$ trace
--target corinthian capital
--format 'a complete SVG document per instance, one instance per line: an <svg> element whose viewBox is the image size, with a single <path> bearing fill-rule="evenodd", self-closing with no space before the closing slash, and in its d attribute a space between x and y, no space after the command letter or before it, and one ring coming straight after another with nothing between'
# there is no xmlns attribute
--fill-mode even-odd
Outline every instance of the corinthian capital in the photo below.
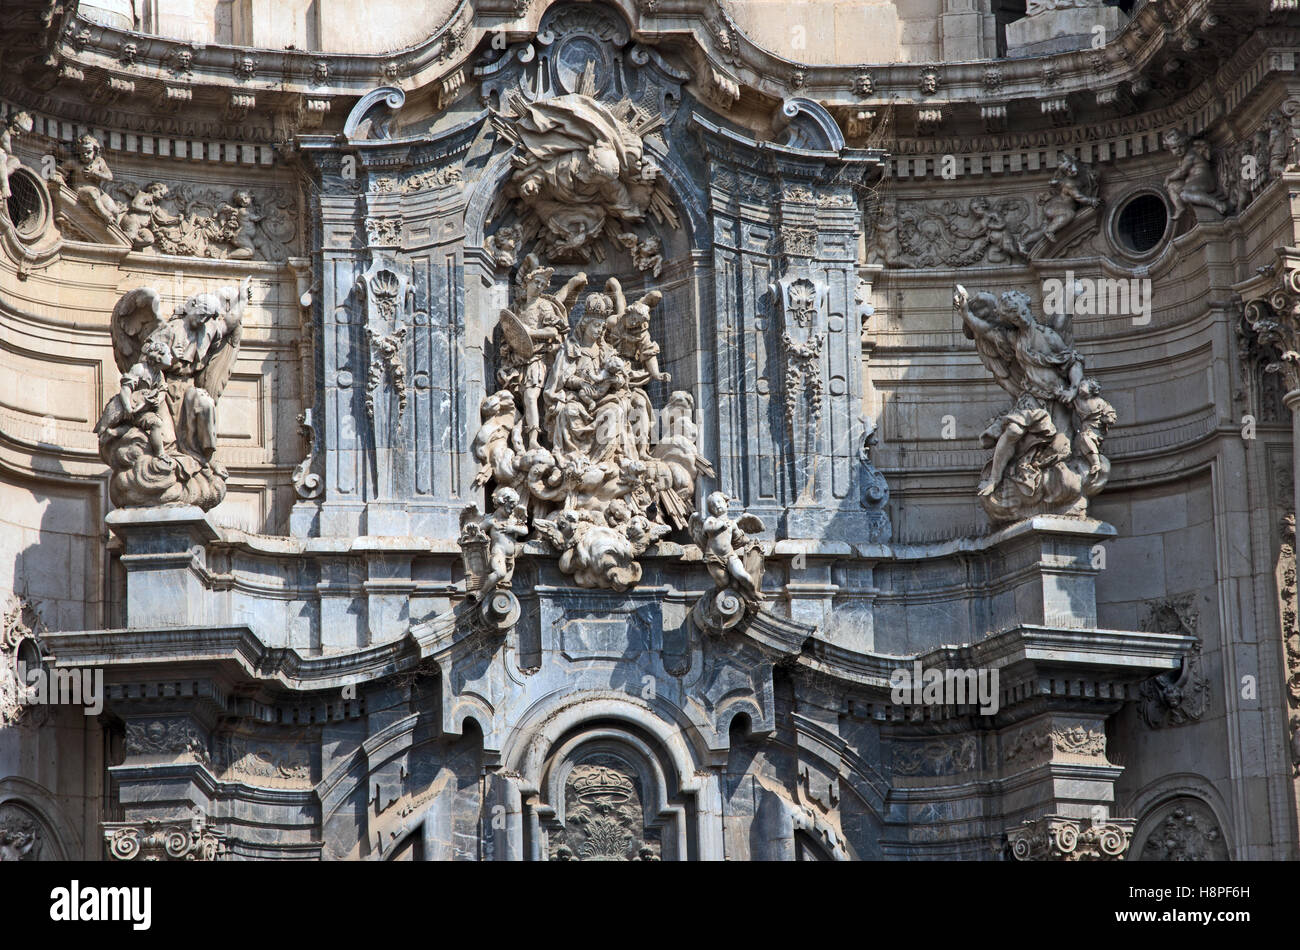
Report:
<svg viewBox="0 0 1300 950"><path fill-rule="evenodd" d="M1287 392L1300 390L1300 249L1287 248L1280 253L1280 261L1269 284L1261 289L1258 296L1248 297L1245 307L1245 318L1258 337L1259 344L1273 352L1274 359L1264 367L1269 372L1282 373Z"/></svg>

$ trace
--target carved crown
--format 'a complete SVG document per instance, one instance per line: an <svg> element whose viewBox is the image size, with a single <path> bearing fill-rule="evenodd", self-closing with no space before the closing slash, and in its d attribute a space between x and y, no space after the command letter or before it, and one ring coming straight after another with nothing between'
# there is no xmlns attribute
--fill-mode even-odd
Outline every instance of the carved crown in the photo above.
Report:
<svg viewBox="0 0 1300 950"><path fill-rule="evenodd" d="M606 766L583 766L574 770L572 784L579 801L586 803L601 801L625 802L634 796L635 788L630 778Z"/></svg>

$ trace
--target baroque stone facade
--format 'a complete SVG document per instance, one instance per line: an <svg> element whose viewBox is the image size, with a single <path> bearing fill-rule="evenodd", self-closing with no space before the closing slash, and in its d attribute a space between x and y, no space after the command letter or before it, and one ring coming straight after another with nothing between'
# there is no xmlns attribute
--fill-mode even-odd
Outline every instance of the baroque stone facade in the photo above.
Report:
<svg viewBox="0 0 1300 950"><path fill-rule="evenodd" d="M1300 12L1269 0L769 3L753 0L415 3L287 4L294 16L205 21L168 2L8 0L0 43L0 645L0 860L1206 860L1298 857L1300 638L1296 628L1294 414L1300 403L1300 242L1288 197L1300 183Z"/></svg>

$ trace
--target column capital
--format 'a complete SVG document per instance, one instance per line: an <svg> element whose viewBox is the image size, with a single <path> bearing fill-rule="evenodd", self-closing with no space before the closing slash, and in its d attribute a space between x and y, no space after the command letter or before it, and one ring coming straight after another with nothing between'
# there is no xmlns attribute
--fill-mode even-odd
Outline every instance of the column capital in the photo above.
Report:
<svg viewBox="0 0 1300 950"><path fill-rule="evenodd" d="M1300 401L1300 248L1287 247L1278 249L1279 261L1242 289L1245 320L1257 335L1259 343L1273 352L1275 358L1264 367L1269 372L1282 373L1287 394L1285 404L1294 412Z"/></svg>
<svg viewBox="0 0 1300 950"><path fill-rule="evenodd" d="M1047 816L1023 822L1020 826L1007 831L1008 847L1012 858L1019 861L1115 861L1123 859L1129 847L1135 823L1134 819L1111 819L1105 822L1091 822L1059 816Z"/></svg>

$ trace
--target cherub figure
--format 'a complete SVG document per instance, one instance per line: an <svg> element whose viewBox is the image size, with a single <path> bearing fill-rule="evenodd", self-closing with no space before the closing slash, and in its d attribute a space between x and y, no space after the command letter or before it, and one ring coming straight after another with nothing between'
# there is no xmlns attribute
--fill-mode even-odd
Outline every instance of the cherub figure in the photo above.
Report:
<svg viewBox="0 0 1300 950"><path fill-rule="evenodd" d="M1044 237L1049 241L1055 241L1058 234L1078 216L1080 207L1098 208L1102 202L1096 194L1097 182L1089 167L1070 154L1062 154L1055 174L1049 182L1049 191L1038 196L1045 222L1042 228L1026 236L1024 245L1031 246Z"/></svg>
<svg viewBox="0 0 1300 950"><path fill-rule="evenodd" d="M692 514L690 521L691 534L703 553L705 563L718 588L734 587L747 602L760 603L764 598L760 588L764 561L760 543L745 532L762 530L762 522L753 515L744 515L736 521L728 517L729 499L724 492L716 491L707 496L705 512Z"/></svg>
<svg viewBox="0 0 1300 950"><path fill-rule="evenodd" d="M209 257L224 254L225 259L238 260L247 260L255 258L257 233L256 226L264 217L253 210L251 193L245 190L237 190L232 197L231 203L223 203L216 212L214 238L208 249Z"/></svg>
<svg viewBox="0 0 1300 950"><path fill-rule="evenodd" d="M1074 402L1074 410L1077 418L1076 451L1089 464L1089 475L1099 474L1103 467L1103 458L1100 448L1109 428L1117 419L1115 410L1100 394L1100 385L1094 379L1086 379L1078 386L1078 394Z"/></svg>
<svg viewBox="0 0 1300 950"><path fill-rule="evenodd" d="M518 224L504 226L498 229L496 233L487 237L484 245L497 267L506 268L513 266L516 262L518 252L523 242L523 230Z"/></svg>
<svg viewBox="0 0 1300 950"><path fill-rule="evenodd" d="M600 369L591 376L590 385L579 392L579 396L588 410L592 410L599 401L609 394L630 387L626 363L616 354L611 353L605 359Z"/></svg>
<svg viewBox="0 0 1300 950"><path fill-rule="evenodd" d="M663 250L662 241L656 236L650 236L643 240L631 231L618 234L618 242L628 250L634 266L638 272L650 271L654 277L659 277L664 263L662 254Z"/></svg>
<svg viewBox="0 0 1300 950"><path fill-rule="evenodd" d="M993 207L992 203L983 196L972 199L969 206L971 215L976 219L976 233L981 233L988 249L988 259L990 263L1001 263L1013 260L1026 260L1028 256L1017 237L1010 233L1009 225L1001 212Z"/></svg>
<svg viewBox="0 0 1300 950"><path fill-rule="evenodd" d="M5 124L0 125L0 199L8 199L11 195L9 180L10 175L17 170L21 163L20 159L13 154L14 142L20 135L30 133L33 128L33 120L26 111L13 114Z"/></svg>
<svg viewBox="0 0 1300 950"><path fill-rule="evenodd" d="M94 431L104 439L118 439L134 426L144 432L150 444L151 454L165 464L172 465L173 461L167 450L175 442L175 433L166 404L167 390L166 370L172 365L171 350L159 338L149 338L142 346L139 360L122 375L119 394L106 407Z"/></svg>
<svg viewBox="0 0 1300 950"><path fill-rule="evenodd" d="M181 219L167 212L160 202L168 195L168 187L160 182L153 182L138 191L119 220L118 225L124 234L131 242L134 249L142 250L153 246L158 238L154 230L161 227L172 227L181 223Z"/></svg>
<svg viewBox="0 0 1300 950"><path fill-rule="evenodd" d="M503 486L496 489L492 496L493 510L477 520L477 532L487 539L487 571L475 595L476 600L481 601L499 588L508 588L512 578L520 541L528 535L527 512L520 504L519 494L512 488ZM470 506L462 515L462 527L468 527L477 511Z"/></svg>
<svg viewBox="0 0 1300 950"><path fill-rule="evenodd" d="M101 190L103 186L113 180L113 176L102 154L102 146L93 135L85 134L77 139L74 156L60 165L58 171L66 185L73 190L79 200L97 213L102 219L111 224L116 224L127 209Z"/></svg>
<svg viewBox="0 0 1300 950"><path fill-rule="evenodd" d="M671 382L671 375L660 371L658 361L660 346L652 338L650 332L650 310L662 300L662 293L657 290L651 291L630 305L626 301L619 283L614 277L607 280L606 289L613 301L613 311L607 323L607 338L624 359L641 363L649 374L650 378L667 383Z"/></svg>
<svg viewBox="0 0 1300 950"><path fill-rule="evenodd" d="M1175 128L1164 136L1164 144L1178 160L1178 165L1166 178L1164 183L1173 208L1174 218L1180 217L1189 205L1212 208L1222 215L1227 213L1228 206L1221 196L1214 166L1210 143L1201 137L1189 142L1185 134Z"/></svg>

